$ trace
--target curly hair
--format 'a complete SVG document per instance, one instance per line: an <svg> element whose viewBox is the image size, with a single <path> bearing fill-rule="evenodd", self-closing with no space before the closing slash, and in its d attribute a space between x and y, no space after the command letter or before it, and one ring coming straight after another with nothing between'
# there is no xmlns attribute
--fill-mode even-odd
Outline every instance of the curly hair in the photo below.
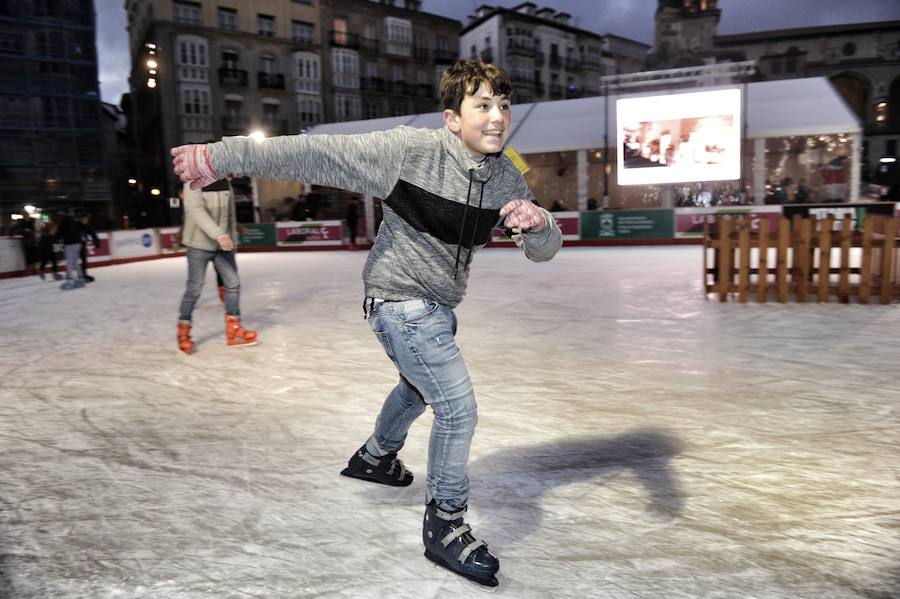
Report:
<svg viewBox="0 0 900 599"><path fill-rule="evenodd" d="M443 74L440 85L442 109L449 109L458 114L463 100L466 95L473 95L482 83L486 84L491 90L493 95L512 96L512 85L506 72L501 67L474 59L464 59L458 61L448 68Z"/></svg>

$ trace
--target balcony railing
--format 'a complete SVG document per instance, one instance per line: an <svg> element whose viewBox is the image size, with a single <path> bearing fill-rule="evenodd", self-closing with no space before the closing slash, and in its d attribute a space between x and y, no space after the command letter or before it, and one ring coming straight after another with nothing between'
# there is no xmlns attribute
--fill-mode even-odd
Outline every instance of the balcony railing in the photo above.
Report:
<svg viewBox="0 0 900 599"><path fill-rule="evenodd" d="M414 90L413 86L405 82L401 81L394 81L389 83L389 92L398 95L414 95Z"/></svg>
<svg viewBox="0 0 900 599"><path fill-rule="evenodd" d="M329 41L331 46L344 47L356 49L360 48L360 35L346 32L334 31L329 31Z"/></svg>
<svg viewBox="0 0 900 599"><path fill-rule="evenodd" d="M545 57L544 53L540 51L536 51L534 56L535 62L535 66L542 67L545 63Z"/></svg>
<svg viewBox="0 0 900 599"><path fill-rule="evenodd" d="M266 118L264 117L261 122L262 128L267 132L268 136L272 136L283 135L289 132L288 127L288 121L284 119L270 118Z"/></svg>
<svg viewBox="0 0 900 599"><path fill-rule="evenodd" d="M386 92L388 87L383 79L378 77L362 77L360 80L360 88L365 91Z"/></svg>
<svg viewBox="0 0 900 599"><path fill-rule="evenodd" d="M227 68L219 68L219 83L224 85L247 86L247 78L248 74L246 70Z"/></svg>
<svg viewBox="0 0 900 599"><path fill-rule="evenodd" d="M491 48L486 48L480 52L481 61L488 63L493 63L493 52Z"/></svg>
<svg viewBox="0 0 900 599"><path fill-rule="evenodd" d="M563 59L560 55L556 54L550 54L548 63L551 68L557 68L561 67L563 63Z"/></svg>
<svg viewBox="0 0 900 599"><path fill-rule="evenodd" d="M280 74L263 72L258 72L258 85L260 88L285 89L285 82L284 75Z"/></svg>
<svg viewBox="0 0 900 599"><path fill-rule="evenodd" d="M580 67L580 63L579 59L572 57L566 57L565 60L565 69L570 70L576 70Z"/></svg>
<svg viewBox="0 0 900 599"><path fill-rule="evenodd" d="M429 61L429 50L426 48L413 46L412 51L412 57L417 60L424 61Z"/></svg>
<svg viewBox="0 0 900 599"><path fill-rule="evenodd" d="M429 84L417 84L415 87L415 95L422 97L431 98L435 97L435 89L433 85Z"/></svg>
<svg viewBox="0 0 900 599"><path fill-rule="evenodd" d="M233 115L227 115L222 118L222 124L223 134L228 135L246 135L249 128L250 121L248 117L237 116Z"/></svg>
<svg viewBox="0 0 900 599"><path fill-rule="evenodd" d="M579 65L579 68L585 69L589 69L602 70L603 68L601 62L599 58L591 57L581 57Z"/></svg>
<svg viewBox="0 0 900 599"><path fill-rule="evenodd" d="M522 56L533 57L536 52L533 40L526 38L516 38L512 37L507 40L507 53L510 55L518 55Z"/></svg>
<svg viewBox="0 0 900 599"><path fill-rule="evenodd" d="M534 81L534 76L532 72L525 73L518 71L513 71L509 73L509 77L512 82L518 83L522 83L528 85L532 85Z"/></svg>
<svg viewBox="0 0 900 599"><path fill-rule="evenodd" d="M374 53L379 53L379 40L374 38L369 38L361 37L359 40L359 44L360 50L367 52Z"/></svg>
<svg viewBox="0 0 900 599"><path fill-rule="evenodd" d="M454 63L458 58L458 52L453 51L449 50L437 49L434 52L434 61L437 63Z"/></svg>

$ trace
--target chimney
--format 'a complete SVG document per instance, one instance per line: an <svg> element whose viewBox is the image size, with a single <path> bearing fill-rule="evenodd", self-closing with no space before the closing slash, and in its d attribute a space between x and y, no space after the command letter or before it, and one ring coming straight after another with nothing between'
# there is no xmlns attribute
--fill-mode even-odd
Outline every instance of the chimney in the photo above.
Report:
<svg viewBox="0 0 900 599"><path fill-rule="evenodd" d="M570 25L571 14L563 12L559 12L554 17L554 21L560 24L565 25Z"/></svg>

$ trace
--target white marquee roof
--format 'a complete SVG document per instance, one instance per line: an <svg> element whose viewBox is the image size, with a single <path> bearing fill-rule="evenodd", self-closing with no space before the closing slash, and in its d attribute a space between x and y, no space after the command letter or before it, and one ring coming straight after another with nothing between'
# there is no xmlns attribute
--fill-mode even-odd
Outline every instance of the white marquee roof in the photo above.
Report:
<svg viewBox="0 0 900 599"><path fill-rule="evenodd" d="M756 138L861 132L860 122L826 78L819 77L747 83L747 138ZM531 153L603 148L605 97L584 98L513 105L513 128L507 141L522 153ZM389 129L399 125L434 128L443 126L441 113L433 113L318 125L310 130L309 134L350 134ZM610 96L609 143L615 145L615 96ZM702 91L709 88L671 89L671 93ZM665 94L664 90L639 95Z"/></svg>

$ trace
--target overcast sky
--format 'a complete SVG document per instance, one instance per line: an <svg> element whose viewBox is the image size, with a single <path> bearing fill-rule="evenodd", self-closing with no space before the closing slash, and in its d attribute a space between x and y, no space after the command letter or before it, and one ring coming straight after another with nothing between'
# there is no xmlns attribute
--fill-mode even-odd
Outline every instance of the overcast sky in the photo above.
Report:
<svg viewBox="0 0 900 599"><path fill-rule="evenodd" d="M900 19L900 2L891 0L720 0L719 5L722 11L719 34L728 34L777 29ZM574 25L600 34L611 33L652 44L654 23L653 17L657 4L656 0L548 0L533 2L540 7L546 6L572 14ZM122 94L128 91L127 80L130 68L124 0L95 0L97 15L97 39L101 98L105 101L118 104ZM520 4L522 0L498 0L479 2L468 0L423 0L422 10L456 19L465 24L476 7L485 4L510 7Z"/></svg>

